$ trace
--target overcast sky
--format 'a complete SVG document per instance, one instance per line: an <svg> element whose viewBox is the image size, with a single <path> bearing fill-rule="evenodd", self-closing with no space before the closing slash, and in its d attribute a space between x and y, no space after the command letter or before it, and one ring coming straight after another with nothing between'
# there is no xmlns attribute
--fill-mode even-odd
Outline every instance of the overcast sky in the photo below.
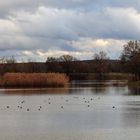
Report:
<svg viewBox="0 0 140 140"><path fill-rule="evenodd" d="M66 54L72 55L80 59L92 59L94 53L101 51L105 51L111 59L115 59L119 57L124 44L129 40L133 40L140 39L140 0L1 0L0 3L0 57L7 56L15 56L19 60L23 60L32 59L35 61L45 61L48 56L58 56Z"/></svg>

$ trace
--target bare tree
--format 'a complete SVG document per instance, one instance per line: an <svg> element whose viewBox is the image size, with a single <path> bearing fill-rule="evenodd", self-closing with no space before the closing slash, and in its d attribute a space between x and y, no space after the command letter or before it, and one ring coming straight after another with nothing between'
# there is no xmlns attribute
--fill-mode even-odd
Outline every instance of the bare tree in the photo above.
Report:
<svg viewBox="0 0 140 140"><path fill-rule="evenodd" d="M136 41L138 40L134 41L129 41L126 45L125 43L124 47L121 57L121 61L123 65L127 70L127 71L135 74L136 80L140 80L140 41Z"/></svg>
<svg viewBox="0 0 140 140"><path fill-rule="evenodd" d="M59 61L62 67L63 71L64 72L68 75L72 72L74 71L73 66L73 65L77 60L78 59L70 55L63 55L58 58L58 63Z"/></svg>
<svg viewBox="0 0 140 140"><path fill-rule="evenodd" d="M53 57L47 57L46 63L47 62L57 62L57 58Z"/></svg>
<svg viewBox="0 0 140 140"><path fill-rule="evenodd" d="M2 64L11 64L16 63L16 60L14 56L9 57L5 57L5 56L1 58L0 61Z"/></svg>
<svg viewBox="0 0 140 140"><path fill-rule="evenodd" d="M58 60L60 62L69 62L76 61L78 59L70 55L63 55L59 57Z"/></svg>
<svg viewBox="0 0 140 140"><path fill-rule="evenodd" d="M94 72L97 73L98 76L96 77L99 79L104 79L105 75L105 73L108 73L109 71L109 64L108 63L109 57L106 56L108 55L104 52L102 51L98 53L96 53L94 54L93 61L94 64L93 65Z"/></svg>
<svg viewBox="0 0 140 140"><path fill-rule="evenodd" d="M59 73L63 72L62 67L58 61L58 58L56 57L47 57L46 64L46 68L47 72L61 72Z"/></svg>

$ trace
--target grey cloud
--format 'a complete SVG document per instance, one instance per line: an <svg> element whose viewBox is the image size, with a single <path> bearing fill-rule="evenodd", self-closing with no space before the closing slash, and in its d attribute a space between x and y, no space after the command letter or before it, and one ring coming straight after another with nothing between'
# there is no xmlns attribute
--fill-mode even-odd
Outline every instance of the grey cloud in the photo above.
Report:
<svg viewBox="0 0 140 140"><path fill-rule="evenodd" d="M14 12L23 11L21 10L25 11L28 11L33 12L38 8L39 4L37 1L38 0L3 0L1 1L0 2L0 17L2 18L6 18Z"/></svg>
<svg viewBox="0 0 140 140"><path fill-rule="evenodd" d="M49 8L41 7L35 15L31 15L27 13L24 13L25 17L22 17L23 20L28 20L28 22L24 23L18 21L18 17L16 17L18 23L21 27L23 31L26 35L33 36L37 36L47 38L66 40L70 41L71 40L76 40L80 37L86 37L101 38L132 39L136 39L139 37L140 31L140 19L139 21L140 15L135 9L131 8L107 8L103 11L99 12L78 12L70 10L61 10Z"/></svg>
<svg viewBox="0 0 140 140"><path fill-rule="evenodd" d="M19 56L24 54L21 52L27 51L35 53L38 49L45 54L42 56L50 55L53 52L60 54L63 52L68 52L75 55L80 56L83 52L83 47L85 47L84 50L88 49L87 45L80 44L80 49L77 49L71 42L81 42L81 38L84 38L88 45L93 45L88 42L95 41L99 39L107 40L106 39L120 40L139 39L140 35L140 15L139 8L140 8L138 0L131 1L127 0L122 1L120 0L116 1L108 0L66 0L49 0L45 1L41 0L40 1L30 0L31 1L23 0L12 0L10 1L6 1L0 2L0 11L1 15L0 24L0 51L4 51L8 56L7 49L12 50L10 51L17 54ZM116 47L112 47L112 57L116 57L120 51L116 51L117 46L113 45ZM83 58L88 57L89 52L85 51ZM113 43L107 47L103 49L109 50L113 44ZM93 52L99 48L100 46L97 47L94 43L96 49L92 49ZM119 44L119 49L120 47L123 44ZM29 56L30 52L25 55ZM6 15L6 19L2 18ZM51 53L45 53L50 51ZM88 38L92 39L89 41Z"/></svg>
<svg viewBox="0 0 140 140"><path fill-rule="evenodd" d="M6 17L10 14L14 12L22 11L26 11L35 12L40 6L44 6L49 8L64 9L68 10L69 9L73 10L86 11L100 10L105 8L108 7L117 7L128 8L133 7L139 11L140 9L140 4L139 0L114 0L116 1L112 0L6 0L4 1L0 1L0 16L2 17Z"/></svg>

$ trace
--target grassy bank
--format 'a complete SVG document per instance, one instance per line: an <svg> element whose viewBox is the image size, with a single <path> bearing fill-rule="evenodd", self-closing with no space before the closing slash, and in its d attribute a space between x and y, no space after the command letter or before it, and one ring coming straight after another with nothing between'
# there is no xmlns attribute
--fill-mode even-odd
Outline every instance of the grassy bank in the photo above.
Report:
<svg viewBox="0 0 140 140"><path fill-rule="evenodd" d="M134 87L139 88L140 88L140 81L132 81L128 83L128 86L134 88L132 87L136 88Z"/></svg>
<svg viewBox="0 0 140 140"><path fill-rule="evenodd" d="M134 75L133 74L125 73L109 73L107 76L109 80L126 80L130 81L134 79Z"/></svg>
<svg viewBox="0 0 140 140"><path fill-rule="evenodd" d="M105 73L107 74L103 74L102 80L125 80L132 81L130 80L134 79L134 75L133 74L125 73ZM99 79L99 75L96 73L77 73L73 74L70 74L70 79L75 80L98 80Z"/></svg>
<svg viewBox="0 0 140 140"><path fill-rule="evenodd" d="M28 87L65 87L67 86L69 81L68 77L64 74L54 73L6 73L5 75L1 77L0 84L1 87L9 88L13 88Z"/></svg>

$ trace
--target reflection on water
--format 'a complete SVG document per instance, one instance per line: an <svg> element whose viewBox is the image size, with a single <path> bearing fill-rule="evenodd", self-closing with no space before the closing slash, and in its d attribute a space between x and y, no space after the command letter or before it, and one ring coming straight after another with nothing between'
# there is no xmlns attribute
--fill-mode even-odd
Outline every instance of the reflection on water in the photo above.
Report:
<svg viewBox="0 0 140 140"><path fill-rule="evenodd" d="M0 132L1 140L9 140L13 139L28 140L74 140L113 140L136 139L140 139L140 94L139 89L129 89L126 84L127 81L101 81L103 82L95 81L79 81L77 82L73 81L70 87L65 89L61 88L55 89L29 89L19 90L14 89L10 90L0 90Z"/></svg>
<svg viewBox="0 0 140 140"><path fill-rule="evenodd" d="M111 86L123 86L127 85L127 80L106 80L102 81L92 80L85 80L81 81L72 81L71 83L72 87L96 87L94 86L98 87Z"/></svg>
<svg viewBox="0 0 140 140"><path fill-rule="evenodd" d="M130 127L130 126L134 128L139 128L140 126L140 97L136 96L133 97L133 95L130 99L129 97L124 103L123 101L123 107L124 105L122 112L122 116L123 114L122 118L123 120L122 119L122 124L126 127Z"/></svg>
<svg viewBox="0 0 140 140"><path fill-rule="evenodd" d="M55 94L60 94L58 95L62 94L66 94L68 90L68 88L37 88L35 89L29 88L25 89L0 89L0 95L33 95L48 94L52 94L50 95Z"/></svg>
<svg viewBox="0 0 140 140"><path fill-rule="evenodd" d="M131 95L140 95L140 88L129 88L129 90L128 94Z"/></svg>
<svg viewBox="0 0 140 140"><path fill-rule="evenodd" d="M140 93L140 88L128 88L127 85L127 81L123 80L111 80L109 81L72 81L70 87L68 88L38 88L34 89L30 88L26 89L1 89L0 92L1 95L29 95L46 94L66 94L64 95L71 94L79 94L84 95L82 94L93 95L139 95Z"/></svg>

